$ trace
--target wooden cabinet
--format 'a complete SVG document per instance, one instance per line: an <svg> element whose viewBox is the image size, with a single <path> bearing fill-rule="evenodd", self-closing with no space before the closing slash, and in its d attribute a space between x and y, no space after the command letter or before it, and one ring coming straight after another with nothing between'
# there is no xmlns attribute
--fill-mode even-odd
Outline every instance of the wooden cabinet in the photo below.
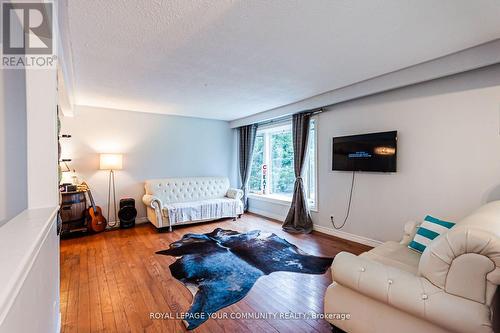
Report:
<svg viewBox="0 0 500 333"><path fill-rule="evenodd" d="M77 191L75 192L65 192L61 193L62 197L60 212L61 217L62 221L62 234L63 236L76 231L87 231L86 210L87 206L86 195L86 191Z"/></svg>

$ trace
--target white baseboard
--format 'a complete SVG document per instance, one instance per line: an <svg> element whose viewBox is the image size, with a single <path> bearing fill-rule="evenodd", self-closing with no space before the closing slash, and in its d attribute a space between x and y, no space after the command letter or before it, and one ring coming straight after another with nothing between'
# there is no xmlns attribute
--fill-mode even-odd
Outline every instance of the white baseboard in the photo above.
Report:
<svg viewBox="0 0 500 333"><path fill-rule="evenodd" d="M120 221L109 222L108 220L108 225L107 229L111 229L118 228L120 225ZM150 221L146 218L148 217L139 217L138 219L137 217L135 223L138 224L143 224L148 222ZM113 224L114 225L113 227L109 227L109 224Z"/></svg>
<svg viewBox="0 0 500 333"><path fill-rule="evenodd" d="M147 217L139 217L141 218L136 218L136 224L139 224L148 223L149 221Z"/></svg>
<svg viewBox="0 0 500 333"><path fill-rule="evenodd" d="M369 246L374 247L378 246L384 242L349 233L331 228L325 227L314 223L313 230L329 235L355 242ZM266 217L281 221L285 220L285 217L274 213L262 210L251 208L249 208L249 212Z"/></svg>
<svg viewBox="0 0 500 333"><path fill-rule="evenodd" d="M253 208L249 208L248 211L252 213L266 217L277 220L282 221L286 218L286 216L282 216L278 214L276 214L266 211Z"/></svg>
<svg viewBox="0 0 500 333"><path fill-rule="evenodd" d="M369 246L374 247L381 245L383 242L362 236L357 235L345 232L345 231L338 230L331 228L325 227L320 225L314 224L313 229L319 232L330 235L340 238L359 243Z"/></svg>

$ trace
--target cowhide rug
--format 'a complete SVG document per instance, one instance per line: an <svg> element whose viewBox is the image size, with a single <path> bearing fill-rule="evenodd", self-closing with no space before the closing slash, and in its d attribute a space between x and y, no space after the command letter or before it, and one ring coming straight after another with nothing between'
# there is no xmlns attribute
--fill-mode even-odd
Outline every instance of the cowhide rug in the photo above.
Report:
<svg viewBox="0 0 500 333"><path fill-rule="evenodd" d="M306 254L294 245L272 233L262 233L257 230L243 233L218 228L208 234L186 234L180 240L170 244L170 248L156 253L177 257L176 261L170 265L172 275L183 283L193 293L194 297L191 307L184 316L187 329L194 329L208 319L213 313L242 299L250 290L259 277L278 271L314 274L323 274L331 265L333 258L318 257Z"/></svg>

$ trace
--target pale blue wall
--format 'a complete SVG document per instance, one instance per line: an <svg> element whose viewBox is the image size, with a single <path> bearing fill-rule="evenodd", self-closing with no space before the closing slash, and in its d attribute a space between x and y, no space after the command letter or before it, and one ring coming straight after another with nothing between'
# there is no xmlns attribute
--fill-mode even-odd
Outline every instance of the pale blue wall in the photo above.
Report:
<svg viewBox="0 0 500 333"><path fill-rule="evenodd" d="M140 199L144 193L143 184L145 179L172 177L197 176L228 176L233 186L237 185L234 130L229 127L228 122L195 118L85 107L76 107L76 117L63 119L63 132L74 136L63 144L64 155L73 159L71 165L94 189L94 196L104 210L107 198L107 173L99 170L98 152L120 152L124 154L124 169L116 174L117 198L128 197L135 198L140 218L147 215Z"/></svg>
<svg viewBox="0 0 500 333"><path fill-rule="evenodd" d="M27 134L26 111L26 79L24 70L0 70L0 225L15 216L22 211L27 208Z"/></svg>
<svg viewBox="0 0 500 333"><path fill-rule="evenodd" d="M397 240L401 237L404 223L410 220L421 220L428 214L456 222L485 203L500 199L500 134L499 121L500 99L500 64L484 68L336 105L318 116L318 212L312 212L313 222L319 227L334 232L329 216L334 217L338 225L344 219L348 203L351 173L331 170L332 137L353 134L393 130L398 130L398 173L357 173L349 219L342 231L359 236L382 241ZM285 206L250 199L250 211L281 220L286 217L287 210Z"/></svg>

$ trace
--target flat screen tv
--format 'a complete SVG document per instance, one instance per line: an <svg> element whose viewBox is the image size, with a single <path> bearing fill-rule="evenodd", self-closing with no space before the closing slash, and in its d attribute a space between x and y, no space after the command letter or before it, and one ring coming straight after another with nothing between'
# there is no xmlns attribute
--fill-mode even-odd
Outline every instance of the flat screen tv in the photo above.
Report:
<svg viewBox="0 0 500 333"><path fill-rule="evenodd" d="M397 152L397 131L392 131L388 132L384 132L338 137L333 137L333 154L332 169L340 171L359 171L382 172L396 172Z"/></svg>

